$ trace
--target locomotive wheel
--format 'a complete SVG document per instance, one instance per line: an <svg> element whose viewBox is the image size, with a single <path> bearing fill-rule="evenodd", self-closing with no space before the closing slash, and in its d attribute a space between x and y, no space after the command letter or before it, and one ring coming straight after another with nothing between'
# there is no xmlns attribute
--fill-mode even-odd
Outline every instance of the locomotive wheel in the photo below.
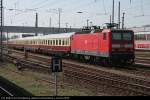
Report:
<svg viewBox="0 0 150 100"><path fill-rule="evenodd" d="M96 63L96 58L91 56L90 59L90 63L92 64Z"/></svg>
<svg viewBox="0 0 150 100"><path fill-rule="evenodd" d="M106 67L111 67L112 65L112 64L109 59L104 59L103 61L103 65Z"/></svg>
<svg viewBox="0 0 150 100"><path fill-rule="evenodd" d="M90 61L90 58L92 57L88 56L84 56L84 58L86 61Z"/></svg>

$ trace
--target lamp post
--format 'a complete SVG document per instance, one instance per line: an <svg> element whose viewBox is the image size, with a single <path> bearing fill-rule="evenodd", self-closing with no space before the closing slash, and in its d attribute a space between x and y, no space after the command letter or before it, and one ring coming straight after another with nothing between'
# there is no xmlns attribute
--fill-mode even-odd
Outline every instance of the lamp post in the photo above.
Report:
<svg viewBox="0 0 150 100"><path fill-rule="evenodd" d="M81 11L75 13L81 14L85 13Z"/></svg>
<svg viewBox="0 0 150 100"><path fill-rule="evenodd" d="M68 32L68 23L66 21L65 25L66 23L66 32Z"/></svg>
<svg viewBox="0 0 150 100"><path fill-rule="evenodd" d="M1 30L0 39L0 45L1 49L0 52L1 50L0 55L0 59L2 62L3 58L3 42L2 44L3 38L3 19L4 21L3 17L4 19L3 12L3 0L0 1L0 7L1 5L0 9L1 13L0 18L0 25L1 29L0 32Z"/></svg>
<svg viewBox="0 0 150 100"><path fill-rule="evenodd" d="M61 21L60 17L61 19L61 15L62 9L60 8L58 8L59 17L59 33L60 31L60 26L61 28L60 23L61 23L60 20Z"/></svg>

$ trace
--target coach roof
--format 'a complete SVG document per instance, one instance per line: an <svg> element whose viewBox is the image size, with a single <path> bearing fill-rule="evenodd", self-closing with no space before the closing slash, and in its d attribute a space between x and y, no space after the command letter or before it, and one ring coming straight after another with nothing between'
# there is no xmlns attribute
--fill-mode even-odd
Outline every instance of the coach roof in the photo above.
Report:
<svg viewBox="0 0 150 100"><path fill-rule="evenodd" d="M57 39L66 38L70 38L73 34L74 36L75 32L70 32L72 33L66 33L52 34L42 36L38 36L28 37L16 39L12 39L12 41L17 40L31 40L44 39Z"/></svg>

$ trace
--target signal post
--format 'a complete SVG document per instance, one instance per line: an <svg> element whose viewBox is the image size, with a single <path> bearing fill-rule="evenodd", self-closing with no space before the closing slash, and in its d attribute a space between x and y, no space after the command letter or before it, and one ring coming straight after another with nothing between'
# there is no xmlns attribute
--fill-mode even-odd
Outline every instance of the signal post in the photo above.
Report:
<svg viewBox="0 0 150 100"><path fill-rule="evenodd" d="M58 85L57 87L58 81L58 73L61 72L62 72L62 59L63 58L54 56L53 58L52 56L51 63L51 69L53 74L54 72L55 76L55 96L59 95L58 94Z"/></svg>

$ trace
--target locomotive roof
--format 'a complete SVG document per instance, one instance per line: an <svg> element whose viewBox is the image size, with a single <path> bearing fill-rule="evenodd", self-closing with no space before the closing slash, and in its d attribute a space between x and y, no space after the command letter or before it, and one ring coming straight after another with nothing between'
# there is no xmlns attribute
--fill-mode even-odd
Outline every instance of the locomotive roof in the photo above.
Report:
<svg viewBox="0 0 150 100"><path fill-rule="evenodd" d="M57 39L55 38L59 39L64 38L70 38L73 34L74 36L75 32L70 32L72 33L62 33L56 34L52 34L41 36L25 37L27 38L12 39L15 40L28 40L41 39Z"/></svg>
<svg viewBox="0 0 150 100"><path fill-rule="evenodd" d="M150 34L150 32L137 32L134 34Z"/></svg>

